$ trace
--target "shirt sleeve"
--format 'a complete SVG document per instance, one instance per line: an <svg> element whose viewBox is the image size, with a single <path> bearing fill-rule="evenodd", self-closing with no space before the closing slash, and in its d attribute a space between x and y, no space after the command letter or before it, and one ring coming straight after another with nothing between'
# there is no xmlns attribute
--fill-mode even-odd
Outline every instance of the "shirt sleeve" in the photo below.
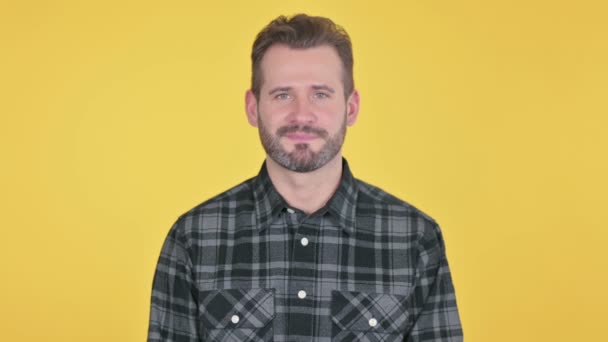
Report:
<svg viewBox="0 0 608 342"><path fill-rule="evenodd" d="M447 260L444 243L439 226L427 223L422 237L419 242L419 248L418 273L413 296L415 320L413 326L405 340L409 342L463 342L463 333L457 307L455 292Z"/></svg>
<svg viewBox="0 0 608 342"><path fill-rule="evenodd" d="M163 245L155 272L152 289L151 307L147 342L155 342L159 341L168 342L188 342L201 341L198 320L198 293L192 275L192 262L185 246L186 239L179 232L177 223L171 229Z"/></svg>

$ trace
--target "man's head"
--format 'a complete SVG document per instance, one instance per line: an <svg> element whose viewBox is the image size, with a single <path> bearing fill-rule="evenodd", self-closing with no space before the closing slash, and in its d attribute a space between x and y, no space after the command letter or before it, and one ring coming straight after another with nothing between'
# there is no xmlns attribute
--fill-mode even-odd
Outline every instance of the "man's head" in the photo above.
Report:
<svg viewBox="0 0 608 342"><path fill-rule="evenodd" d="M268 156L275 162L286 169L297 172L309 172L321 168L335 158L339 158L347 127L354 123L358 114L359 98L353 87L352 74L352 56L350 40L344 31L328 19L298 15L290 19L280 17L272 22L258 34L252 53L252 89L246 93L246 110L250 124L259 128L260 138Z"/></svg>

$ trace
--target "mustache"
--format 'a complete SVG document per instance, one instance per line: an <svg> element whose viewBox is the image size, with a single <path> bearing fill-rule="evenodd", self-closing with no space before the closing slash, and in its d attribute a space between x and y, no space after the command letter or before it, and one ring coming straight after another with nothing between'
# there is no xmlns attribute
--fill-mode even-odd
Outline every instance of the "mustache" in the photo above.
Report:
<svg viewBox="0 0 608 342"><path fill-rule="evenodd" d="M309 134L314 134L324 139L326 139L329 135L327 131L321 128L311 126L307 125L291 125L287 126L283 126L278 129L276 134L281 137L287 134L299 132Z"/></svg>

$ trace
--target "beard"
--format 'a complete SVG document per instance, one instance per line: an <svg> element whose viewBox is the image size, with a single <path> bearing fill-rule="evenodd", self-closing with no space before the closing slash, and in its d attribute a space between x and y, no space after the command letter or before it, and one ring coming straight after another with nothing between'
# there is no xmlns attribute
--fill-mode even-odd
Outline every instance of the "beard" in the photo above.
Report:
<svg viewBox="0 0 608 342"><path fill-rule="evenodd" d="M264 149L269 157L278 164L287 169L294 172L303 173L314 171L324 166L338 154L344 142L347 124L345 114L341 127L335 134L331 135L324 129L307 125L294 125L282 126L273 134L264 124L259 114L258 117L258 123L260 139ZM294 132L300 132L308 134L313 134L324 140L325 144L321 147L319 151L313 151L308 143L298 143L294 145L293 151L289 152L285 150L281 144L280 139L286 135Z"/></svg>

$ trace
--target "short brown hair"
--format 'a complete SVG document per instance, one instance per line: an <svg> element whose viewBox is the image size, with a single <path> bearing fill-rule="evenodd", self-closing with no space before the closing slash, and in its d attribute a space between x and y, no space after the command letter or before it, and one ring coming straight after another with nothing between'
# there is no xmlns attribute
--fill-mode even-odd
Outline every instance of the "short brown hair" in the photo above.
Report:
<svg viewBox="0 0 608 342"><path fill-rule="evenodd" d="M343 68L343 84L345 97L349 96L354 90L352 45L349 36L345 30L328 18L303 14L298 14L291 17L279 16L258 33L253 45L251 57L252 61L252 70L251 89L258 100L262 83L261 62L266 51L274 44L284 44L291 48L298 49L303 49L326 45L331 46L335 48L342 62Z"/></svg>

